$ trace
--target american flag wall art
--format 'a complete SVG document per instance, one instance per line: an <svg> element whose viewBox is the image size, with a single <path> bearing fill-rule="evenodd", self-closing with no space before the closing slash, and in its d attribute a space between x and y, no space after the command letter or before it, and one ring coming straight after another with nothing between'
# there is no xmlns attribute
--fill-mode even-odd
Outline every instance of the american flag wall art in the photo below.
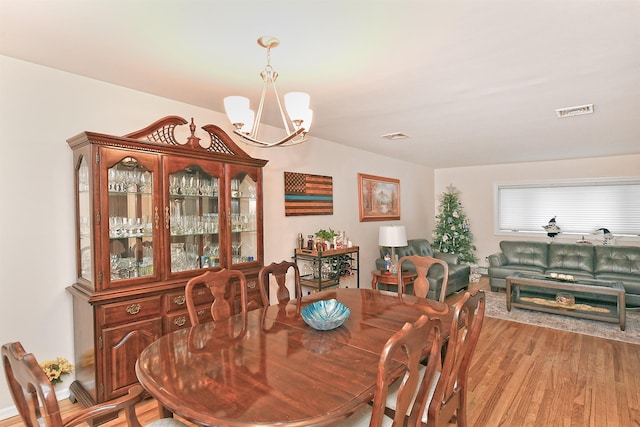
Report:
<svg viewBox="0 0 640 427"><path fill-rule="evenodd" d="M332 177L328 176L314 175L290 172L284 172L285 200L285 216L316 215L333 215L333 198Z"/></svg>

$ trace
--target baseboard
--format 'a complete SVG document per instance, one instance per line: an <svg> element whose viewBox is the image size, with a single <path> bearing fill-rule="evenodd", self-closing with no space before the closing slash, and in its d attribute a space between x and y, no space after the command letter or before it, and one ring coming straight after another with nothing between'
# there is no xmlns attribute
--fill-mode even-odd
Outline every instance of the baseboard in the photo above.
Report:
<svg viewBox="0 0 640 427"><path fill-rule="evenodd" d="M11 406L6 408L0 409L0 420L3 420L17 416L18 416L18 412L16 406ZM68 387L64 389L56 389L55 394L59 401L69 398L70 394L71 393Z"/></svg>

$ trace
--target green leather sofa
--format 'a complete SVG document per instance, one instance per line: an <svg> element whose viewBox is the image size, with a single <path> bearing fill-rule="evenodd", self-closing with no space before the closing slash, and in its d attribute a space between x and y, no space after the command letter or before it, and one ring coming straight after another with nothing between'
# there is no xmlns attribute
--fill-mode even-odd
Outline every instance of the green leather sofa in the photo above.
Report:
<svg viewBox="0 0 640 427"><path fill-rule="evenodd" d="M463 289L467 289L469 283L470 269L469 265L459 263L459 255L436 252L433 250L429 241L425 239L410 239L406 247L395 248L395 252L399 259L404 256L412 255L429 256L444 260L447 264L449 269L449 273L446 296L450 295ZM440 265L434 265L429 271L427 278L429 282L429 290L427 298L437 300L439 299L444 275L444 268ZM385 247L380 247L380 257L376 261L376 269L385 269L385 263L384 258L385 254L391 254L391 248ZM403 269L411 270L415 271L415 267L410 263L403 263ZM410 294L412 291L410 284L407 288Z"/></svg>
<svg viewBox="0 0 640 427"><path fill-rule="evenodd" d="M500 246L501 252L490 255L488 272L490 280L490 286L493 291L506 288L506 278L516 272L544 276L554 273L573 275L576 279L585 278L622 282L625 289L625 300L627 306L640 306L640 247L632 246L607 246L566 243L551 243L527 241L501 241Z"/></svg>

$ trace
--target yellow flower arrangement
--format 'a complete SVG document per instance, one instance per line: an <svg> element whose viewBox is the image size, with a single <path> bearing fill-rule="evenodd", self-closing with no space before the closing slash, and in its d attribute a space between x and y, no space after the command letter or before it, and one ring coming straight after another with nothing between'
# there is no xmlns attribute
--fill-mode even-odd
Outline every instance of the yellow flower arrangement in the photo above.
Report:
<svg viewBox="0 0 640 427"><path fill-rule="evenodd" d="M54 360L51 360L40 363L40 365L43 370L52 384L56 384L62 381L61 376L73 372L74 367L66 358L59 357Z"/></svg>

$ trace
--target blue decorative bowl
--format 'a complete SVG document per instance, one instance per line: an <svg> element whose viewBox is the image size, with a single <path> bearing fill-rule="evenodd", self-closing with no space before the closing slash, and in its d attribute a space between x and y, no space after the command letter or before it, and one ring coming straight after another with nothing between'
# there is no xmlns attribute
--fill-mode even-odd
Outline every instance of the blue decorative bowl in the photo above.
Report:
<svg viewBox="0 0 640 427"><path fill-rule="evenodd" d="M303 308L301 314L304 320L308 325L317 330L332 330L342 325L347 320L350 315L350 310L348 307L334 299L317 301Z"/></svg>

